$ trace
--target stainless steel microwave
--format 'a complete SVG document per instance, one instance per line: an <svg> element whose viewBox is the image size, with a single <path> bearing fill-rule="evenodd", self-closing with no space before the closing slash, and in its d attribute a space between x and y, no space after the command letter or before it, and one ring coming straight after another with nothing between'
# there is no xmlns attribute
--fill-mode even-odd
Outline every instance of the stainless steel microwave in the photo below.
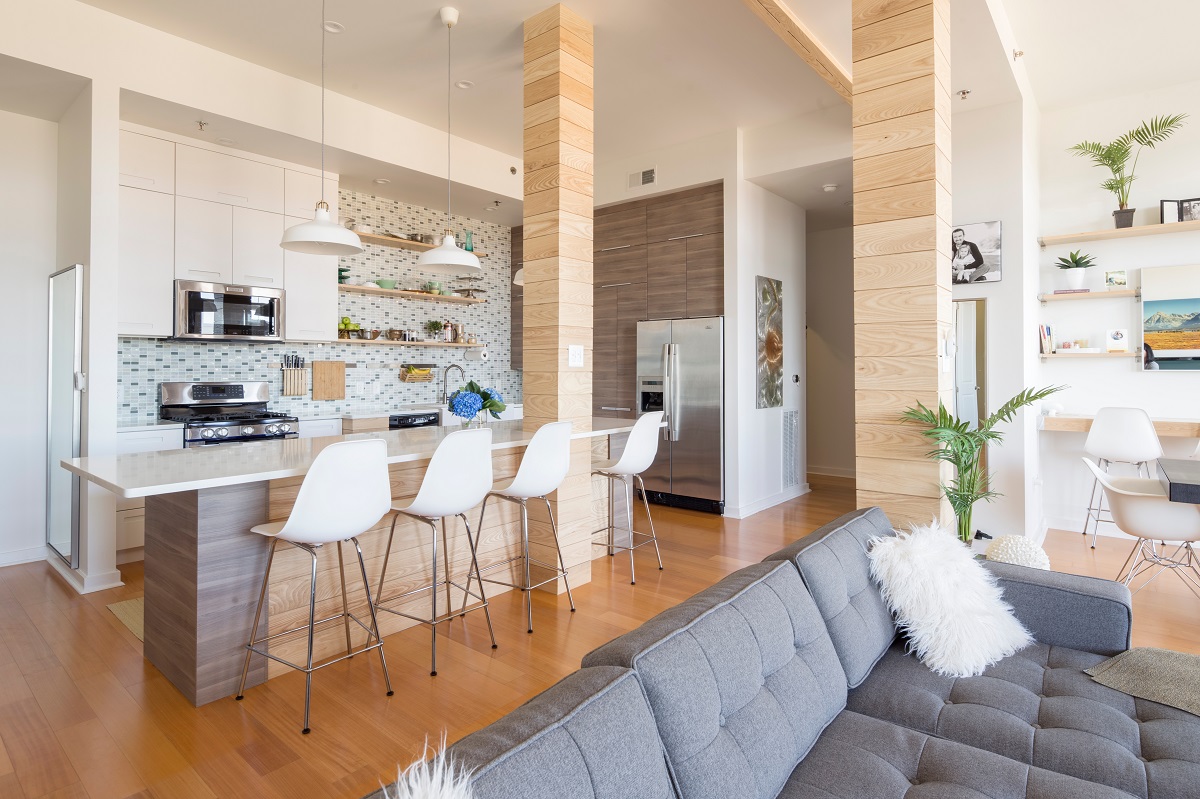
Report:
<svg viewBox="0 0 1200 799"><path fill-rule="evenodd" d="M175 307L174 338L183 339L281 341L283 334L284 312L284 291L280 289L180 280L175 280Z"/></svg>

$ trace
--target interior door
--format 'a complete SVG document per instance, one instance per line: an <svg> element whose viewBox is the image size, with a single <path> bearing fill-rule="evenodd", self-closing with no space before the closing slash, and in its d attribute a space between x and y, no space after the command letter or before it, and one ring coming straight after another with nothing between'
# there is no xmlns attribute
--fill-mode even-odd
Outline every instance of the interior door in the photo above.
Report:
<svg viewBox="0 0 1200 799"><path fill-rule="evenodd" d="M667 410L666 369L673 322L669 320L640 321L637 326L637 412L639 416L643 413L661 409ZM670 493L672 489L672 445L669 439L668 432L665 428L658 437L658 452L654 463L642 476L647 490Z"/></svg>
<svg viewBox="0 0 1200 799"><path fill-rule="evenodd" d="M671 395L672 461L671 482L673 494L718 501L723 500L723 319L719 317L674 320L672 334L672 386Z"/></svg>
<svg viewBox="0 0 1200 799"><path fill-rule="evenodd" d="M61 467L59 461L80 456L80 416L82 380L82 324L83 290L82 265L75 265L51 276L49 285L48 346L47 487L47 518L46 541L72 568L79 568L79 478Z"/></svg>

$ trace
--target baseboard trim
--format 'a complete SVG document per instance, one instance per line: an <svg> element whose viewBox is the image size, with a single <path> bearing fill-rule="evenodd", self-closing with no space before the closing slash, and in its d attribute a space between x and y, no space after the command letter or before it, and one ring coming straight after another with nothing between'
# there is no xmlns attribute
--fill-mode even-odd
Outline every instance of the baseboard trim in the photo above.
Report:
<svg viewBox="0 0 1200 799"><path fill-rule="evenodd" d="M4 552L0 552L0 567L23 564L45 560L52 555L57 558L57 555L49 552L46 544L34 547Z"/></svg>
<svg viewBox="0 0 1200 799"><path fill-rule="evenodd" d="M809 465L807 472L811 475L818 475L832 477L854 479L856 478L856 470L852 468L845 468L830 466L819 466Z"/></svg>
<svg viewBox="0 0 1200 799"><path fill-rule="evenodd" d="M115 570L107 573L96 575L88 575L76 570L71 569L58 555L46 549L45 558L52 568L73 588L80 594L85 594L117 587L124 585L119 571Z"/></svg>
<svg viewBox="0 0 1200 799"><path fill-rule="evenodd" d="M811 492L810 485L806 482L795 487L747 505L735 507L727 505L723 516L736 519L743 519L780 504Z"/></svg>
<svg viewBox="0 0 1200 799"><path fill-rule="evenodd" d="M116 553L116 563L118 566L130 563L144 561L144 547L139 546L121 550Z"/></svg>

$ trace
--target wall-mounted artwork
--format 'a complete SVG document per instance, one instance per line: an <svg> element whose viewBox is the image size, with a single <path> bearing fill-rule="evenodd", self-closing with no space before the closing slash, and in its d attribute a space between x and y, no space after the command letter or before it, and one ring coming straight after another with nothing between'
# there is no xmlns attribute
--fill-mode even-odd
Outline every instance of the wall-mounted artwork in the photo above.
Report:
<svg viewBox="0 0 1200 799"><path fill-rule="evenodd" d="M1002 223L998 221L962 225L953 228L949 248L952 261L953 284L964 284L1001 281L1002 275L1001 251L1002 247Z"/></svg>
<svg viewBox="0 0 1200 799"><path fill-rule="evenodd" d="M1177 266L1142 269L1142 321L1144 352L1144 368L1151 370L1178 371L1200 370L1200 266Z"/></svg>
<svg viewBox="0 0 1200 799"><path fill-rule="evenodd" d="M781 281L756 275L756 289L757 379L757 408L768 408L781 407L783 402L783 335L782 324L783 318Z"/></svg>

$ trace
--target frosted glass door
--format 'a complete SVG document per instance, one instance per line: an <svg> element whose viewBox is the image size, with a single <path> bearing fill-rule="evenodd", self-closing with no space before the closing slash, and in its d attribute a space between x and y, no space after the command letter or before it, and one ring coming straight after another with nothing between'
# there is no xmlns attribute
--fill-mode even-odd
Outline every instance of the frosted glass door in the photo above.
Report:
<svg viewBox="0 0 1200 799"><path fill-rule="evenodd" d="M47 543L75 569L79 564L79 479L60 465L61 460L78 457L80 453L80 411L82 315L83 282L81 265L76 265L50 276L48 325L49 329L48 366Z"/></svg>

